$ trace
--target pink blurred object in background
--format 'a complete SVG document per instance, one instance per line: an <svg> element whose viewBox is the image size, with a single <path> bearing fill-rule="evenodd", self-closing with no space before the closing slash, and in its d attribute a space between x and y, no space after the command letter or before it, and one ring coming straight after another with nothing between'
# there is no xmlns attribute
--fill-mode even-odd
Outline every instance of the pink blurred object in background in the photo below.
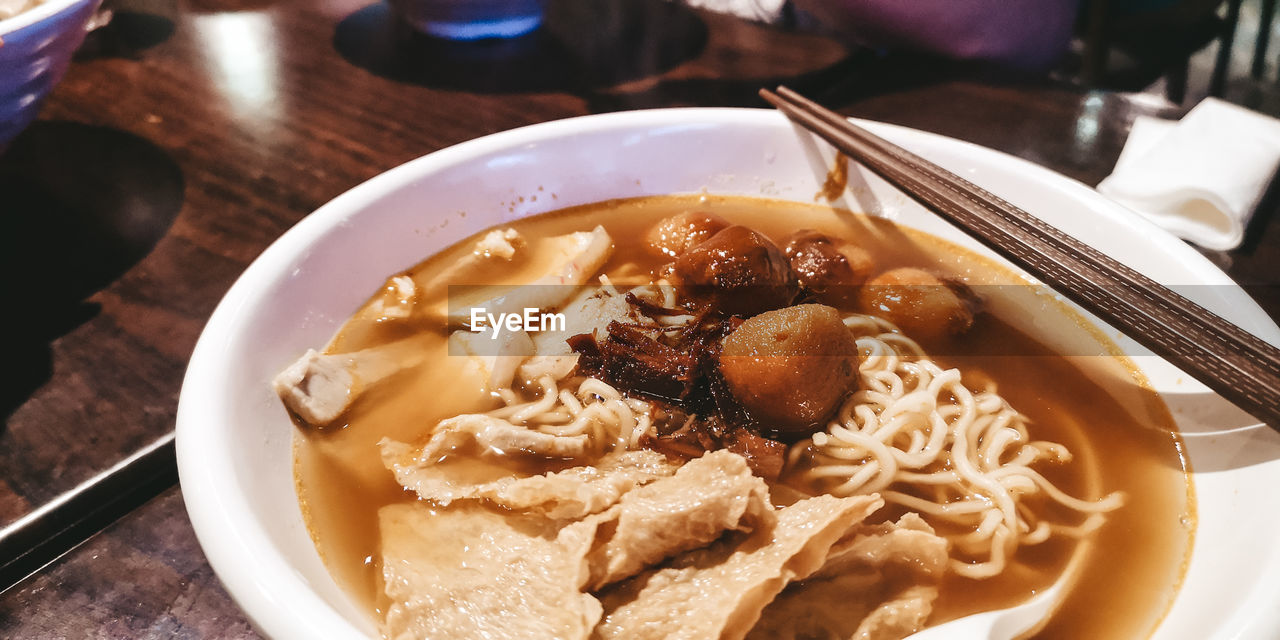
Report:
<svg viewBox="0 0 1280 640"><path fill-rule="evenodd" d="M1068 50L1079 6L1078 0L793 0L797 11L808 14L823 27L840 33L858 43L877 48L902 48L938 54L957 59L989 61L1020 68L1047 69Z"/></svg>

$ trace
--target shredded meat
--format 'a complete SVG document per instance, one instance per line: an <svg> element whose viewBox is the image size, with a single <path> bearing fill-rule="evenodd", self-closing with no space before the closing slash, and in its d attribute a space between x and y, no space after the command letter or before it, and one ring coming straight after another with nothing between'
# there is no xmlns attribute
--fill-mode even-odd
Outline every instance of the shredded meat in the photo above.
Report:
<svg viewBox="0 0 1280 640"><path fill-rule="evenodd" d="M632 326L614 321L607 327L608 339L596 345L602 374L612 383L625 389L652 397L677 401L687 401L693 393L700 377L699 362L695 354L685 353L661 343Z"/></svg>
<svg viewBox="0 0 1280 640"><path fill-rule="evenodd" d="M770 480L777 478L783 466L786 444L761 435L760 428L728 389L719 367L721 340L743 323L741 317L725 315L712 309L704 309L683 327L673 332L662 332L653 327L611 322L602 341L592 334L581 334L568 339L569 346L579 355L578 373L603 379L623 391L645 397L655 405L655 429L642 437L641 445L684 458L695 458L707 451L728 449L745 457L755 474ZM677 315L687 310L664 308L628 295L628 302L641 310L646 316Z"/></svg>
<svg viewBox="0 0 1280 640"><path fill-rule="evenodd" d="M724 449L741 456L745 459L755 475L768 480L776 480L780 475L784 464L787 447L785 443L762 436L745 427L727 427L717 413L705 418L685 412L670 405L655 408L655 429L641 437L641 445L671 456L689 459L698 457L705 451Z"/></svg>
<svg viewBox="0 0 1280 640"><path fill-rule="evenodd" d="M785 443L767 438L746 429L736 429L721 441L726 449L745 458L755 474L769 480L775 480L780 476L784 466L787 447Z"/></svg>
<svg viewBox="0 0 1280 640"><path fill-rule="evenodd" d="M628 293L624 301L646 322L609 322L604 332L580 333L565 340L578 357L576 373L602 379L625 393L645 397L655 405L654 428L642 435L642 445L667 453L692 459L709 450L727 449L746 457L756 475L775 480L784 466L785 441L798 439L818 428L851 389L857 366L857 350L835 309L813 305L790 307L801 287L786 256L765 237L745 227L731 225L678 256L669 273L681 286L677 308L669 308ZM666 327L663 318L687 317L684 323ZM841 255L841 265L849 271L848 259ZM790 337L780 343L778 336L786 333Z"/></svg>

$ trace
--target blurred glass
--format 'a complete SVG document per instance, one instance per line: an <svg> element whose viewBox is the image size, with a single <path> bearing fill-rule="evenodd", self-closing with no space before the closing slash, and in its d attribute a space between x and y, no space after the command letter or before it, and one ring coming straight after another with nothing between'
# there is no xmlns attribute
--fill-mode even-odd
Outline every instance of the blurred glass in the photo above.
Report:
<svg viewBox="0 0 1280 640"><path fill-rule="evenodd" d="M401 17L417 30L433 36L454 40L474 40L488 38L502 38L518 36L534 30L541 24L544 10L544 0L389 0Z"/></svg>

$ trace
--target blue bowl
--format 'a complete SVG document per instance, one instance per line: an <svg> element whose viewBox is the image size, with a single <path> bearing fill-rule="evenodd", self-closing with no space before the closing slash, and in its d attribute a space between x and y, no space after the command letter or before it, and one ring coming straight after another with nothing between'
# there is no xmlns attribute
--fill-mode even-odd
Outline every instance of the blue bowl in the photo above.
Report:
<svg viewBox="0 0 1280 640"><path fill-rule="evenodd" d="M34 119L44 98L63 75L75 50L81 45L86 33L86 25L102 0L49 0L43 4L0 22L0 104L0 150Z"/></svg>

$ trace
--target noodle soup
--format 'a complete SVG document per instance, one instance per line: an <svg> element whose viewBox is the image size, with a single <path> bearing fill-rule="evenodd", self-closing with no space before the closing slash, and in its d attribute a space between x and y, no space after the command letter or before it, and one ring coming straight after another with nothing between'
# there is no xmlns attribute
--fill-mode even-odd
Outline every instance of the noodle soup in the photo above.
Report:
<svg viewBox="0 0 1280 640"><path fill-rule="evenodd" d="M670 394L606 371L609 359L582 345L572 371L547 383L486 387L470 369L476 360L459 347L449 312L432 313L448 303L448 285L520 285L538 281L555 261L555 241L599 227L612 240L607 259L588 275L617 290L664 281L673 260L642 240L660 221L684 213L708 214L745 227L781 246L799 227L859 247L875 274L910 268L961 281L984 300L958 335L919 342L852 296L823 307L835 309L859 352L857 378L817 425L779 433L760 428L768 447L786 449L777 475L762 471L777 513L812 496L879 497L861 535L871 537L874 527L919 520L945 544L946 556L930 583L925 625L1018 603L1058 580L1073 557L1082 559L1070 596L1040 632L1041 637L1133 638L1150 634L1174 598L1194 528L1194 504L1179 438L1162 403L1115 348L1070 310L1045 298L1001 266L938 239L880 220L812 205L741 198L674 196L607 202L517 221L508 236L487 234L462 242L388 282L315 357L378 352L378 362L352 365L349 399L326 426L290 407L299 423L295 460L296 488L315 544L337 580L381 622L405 612L389 593L383 545L389 505L409 505L438 515L476 498L468 496L448 505L428 499L388 451L387 441L410 444L458 485L491 486L506 479L571 472L579 464L572 455L485 456L463 447L429 448L450 419L482 414L559 439L581 434L592 460L622 450L655 451L681 458L672 416L689 421L701 415L694 400L665 403ZM630 309L632 325L653 319L666 332L690 313L668 294ZM816 582L800 580L764 608L757 631L778 635L800 611L789 594ZM681 547L645 570L659 576L697 549ZM515 237L524 243L507 258L476 260L478 242L501 254ZM627 586L583 589L605 603L604 624L610 620L611 595ZM762 312L727 313L729 337ZM712 546L760 525L735 521ZM885 428L903 431L876 444L866 435ZM936 432L912 422L911 415L941 421ZM715 447L733 451L738 444L716 434ZM651 574L642 572L618 583L626 585ZM728 340L715 331L704 342ZM753 461L750 445L736 449Z"/></svg>

